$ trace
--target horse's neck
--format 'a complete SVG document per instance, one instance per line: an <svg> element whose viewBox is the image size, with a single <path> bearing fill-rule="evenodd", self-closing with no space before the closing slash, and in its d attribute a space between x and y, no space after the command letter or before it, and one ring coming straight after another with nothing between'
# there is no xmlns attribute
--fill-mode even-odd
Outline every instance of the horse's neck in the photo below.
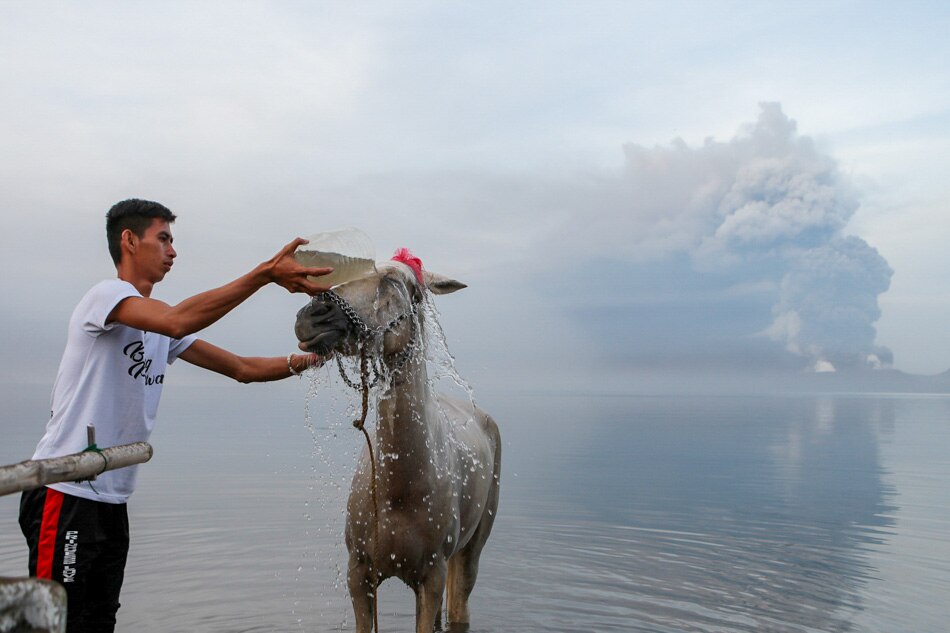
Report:
<svg viewBox="0 0 950 633"><path fill-rule="evenodd" d="M433 442L433 430L429 427L432 422L427 412L431 395L428 385L424 359L412 362L403 370L406 375L382 394L377 405L378 416L376 432L377 451L385 461L387 470L394 476L392 481L408 483L418 480L420 474L434 468L430 455Z"/></svg>

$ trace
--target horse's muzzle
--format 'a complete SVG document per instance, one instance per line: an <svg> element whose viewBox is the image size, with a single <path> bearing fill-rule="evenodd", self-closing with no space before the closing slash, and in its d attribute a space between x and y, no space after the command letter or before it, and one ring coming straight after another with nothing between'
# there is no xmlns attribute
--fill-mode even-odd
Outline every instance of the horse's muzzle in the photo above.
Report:
<svg viewBox="0 0 950 633"><path fill-rule="evenodd" d="M339 306L331 302L318 299L314 299L297 313L294 330L296 336L300 342L299 347L303 350L325 355L332 351L344 338L350 328L349 319Z"/></svg>

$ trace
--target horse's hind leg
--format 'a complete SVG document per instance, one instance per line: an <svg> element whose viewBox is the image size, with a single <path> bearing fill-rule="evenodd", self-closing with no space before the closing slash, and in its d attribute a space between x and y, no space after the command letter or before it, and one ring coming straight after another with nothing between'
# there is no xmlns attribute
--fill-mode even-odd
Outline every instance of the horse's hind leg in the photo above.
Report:
<svg viewBox="0 0 950 633"><path fill-rule="evenodd" d="M350 564L347 577L349 590L354 613L356 628L356 633L370 633L373 629L373 616L376 597L372 581L371 572L369 564L357 560L351 556Z"/></svg>
<svg viewBox="0 0 950 633"><path fill-rule="evenodd" d="M478 525L468 544L449 559L446 590L447 596L447 623L469 624L470 620L468 605L468 601L477 577L480 554L491 532L499 501L501 464L501 442L497 424L487 416L486 427L494 445L494 456L491 487Z"/></svg>
<svg viewBox="0 0 950 633"><path fill-rule="evenodd" d="M447 589L447 622L451 624L466 624L470 622L468 602L476 581L481 547L472 548L468 547L458 552L448 562Z"/></svg>
<svg viewBox="0 0 950 633"><path fill-rule="evenodd" d="M480 555L490 534L498 504L498 480L496 479L490 493L487 507L471 541L448 561L448 568L446 589L447 595L447 623L452 624L468 624L470 620L468 602L477 578Z"/></svg>
<svg viewBox="0 0 950 633"><path fill-rule="evenodd" d="M441 619L442 600L446 581L446 567L443 561L434 564L422 582L415 587L416 603L416 633L432 633Z"/></svg>

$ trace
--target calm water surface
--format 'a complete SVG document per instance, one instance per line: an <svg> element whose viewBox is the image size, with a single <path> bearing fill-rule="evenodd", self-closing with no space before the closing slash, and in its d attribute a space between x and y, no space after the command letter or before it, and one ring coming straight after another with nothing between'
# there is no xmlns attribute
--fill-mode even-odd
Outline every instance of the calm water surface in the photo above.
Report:
<svg viewBox="0 0 950 633"><path fill-rule="evenodd" d="M479 402L496 416L504 437L502 501L472 600L472 633L511 631L790 632L944 632L950 611L950 398L942 396L616 397L480 394ZM176 386L167 388L152 462L145 466L131 508L133 543L119 618L120 631L339 631L353 627L344 579L343 506L353 461L362 439L348 424L347 400L326 392L311 400L307 419L305 386ZM47 393L25 389L7 408L0 462L11 463L28 457L40 432ZM0 498L0 575L20 575L25 568L25 548L16 526L16 498ZM382 631L412 630L412 592L393 579L380 588ZM31 429L20 421L39 420Z"/></svg>

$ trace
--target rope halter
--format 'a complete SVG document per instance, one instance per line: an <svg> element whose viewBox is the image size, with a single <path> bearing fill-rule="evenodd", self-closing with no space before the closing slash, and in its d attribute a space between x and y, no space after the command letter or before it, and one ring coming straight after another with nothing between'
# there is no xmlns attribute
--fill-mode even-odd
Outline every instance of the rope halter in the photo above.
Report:
<svg viewBox="0 0 950 633"><path fill-rule="evenodd" d="M388 333L392 332L404 321L408 319L411 327L410 338L404 349L396 354L387 372L382 369L382 354L373 357L368 364L375 377L367 387L372 388L377 384L382 374L387 373L391 379L403 371L420 346L418 326L416 316L418 312L416 304L410 300L409 308L384 325L374 327L368 324L344 298L331 289L313 297L313 301L320 300L333 303L338 306L347 318L356 333L361 358L368 356L367 349L372 342L381 340ZM347 376L338 355L337 362L341 377L350 388L359 390L363 386Z"/></svg>

